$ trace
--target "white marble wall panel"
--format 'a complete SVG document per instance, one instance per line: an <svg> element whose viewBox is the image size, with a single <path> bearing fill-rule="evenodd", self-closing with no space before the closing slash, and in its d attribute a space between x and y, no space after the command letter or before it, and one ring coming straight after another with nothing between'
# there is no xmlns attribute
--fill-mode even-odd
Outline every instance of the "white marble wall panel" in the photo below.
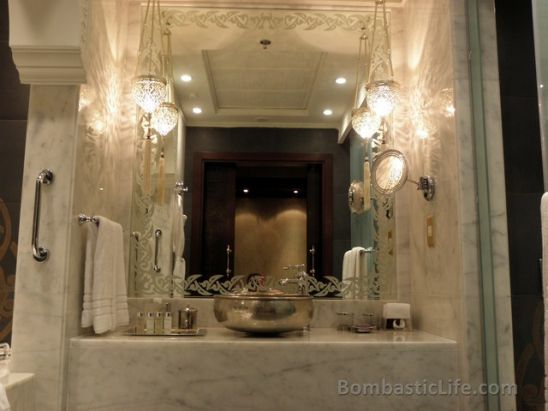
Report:
<svg viewBox="0 0 548 411"><path fill-rule="evenodd" d="M476 171L471 109L467 3L463 1L421 1L409 0L397 15L401 14L403 36L396 30L395 35L403 38L404 50L395 45L394 52L405 56L397 59L396 72L403 80L409 97L413 91L423 93L435 103L436 89L451 88L454 92L455 119L446 119L432 115L432 106L425 105L426 111L434 121L434 131L426 141L420 141L413 134L413 123L396 123L397 144L409 157L413 176L431 173L437 178L438 190L433 204L426 204L411 188L398 195L404 199L397 203L405 208L400 226L406 227L405 215L408 215L408 233L398 229L398 241L404 251L408 241L412 301L415 314L415 324L427 331L455 339L459 342L459 364L461 376L476 385L483 380L482 332L478 224L476 204ZM488 142L492 226L493 260L495 265L498 344L501 383L513 383L513 359L504 184L496 39L493 1L481 0L479 4L485 105L486 131ZM425 217L433 214L437 223L437 245L433 248L427 247L425 239ZM462 399L461 409L484 409L484 400L477 397ZM417 110L416 101L410 98L406 113L412 119ZM515 405L513 396L503 397L503 409L513 409Z"/></svg>
<svg viewBox="0 0 548 411"><path fill-rule="evenodd" d="M51 411L62 409L66 341L64 337L65 305L67 294L68 263L72 249L70 241L70 227L73 220L71 215L73 196L76 141L76 116L78 105L78 86L32 86L29 109L20 227L20 246L18 252L12 342L13 348L12 371L17 372L30 372L36 375L35 387L37 398L40 398L42 410ZM36 176L45 167L54 171L54 183L43 188L40 242L52 253L45 263L38 263L33 259L30 245L35 183Z"/></svg>
<svg viewBox="0 0 548 411"><path fill-rule="evenodd" d="M408 1L402 11L402 39L405 45L403 62L396 69L405 88L404 109L396 114L396 147L404 152L409 162L411 178L416 180L419 176L430 175L436 179L436 194L433 202L426 202L410 183L398 194L406 203L400 226L407 228L407 232L398 230L398 235L409 236L408 240L400 240L402 245L409 243L408 268L410 275L411 302L413 306L415 327L449 338L456 339L462 326L460 315L461 287L458 204L454 199L458 197L457 160L455 121L453 116L444 115L445 102L441 98L443 89L452 100L454 82L451 30L452 24L448 1L425 0L421 1ZM426 239L426 219L433 216L435 243L433 247L428 246ZM427 131L427 138L421 139L420 129Z"/></svg>
<svg viewBox="0 0 548 411"><path fill-rule="evenodd" d="M450 396L368 396L338 395L337 386L339 379L361 384L386 381L392 383L435 382L455 378L457 354L455 342L423 333L409 333L406 341L394 341L393 333L361 335L345 333L314 331L305 336L270 338L249 337L226 330L212 330L208 336L183 339L160 337L145 337L77 338L72 341L69 398L70 410L146 411L197 410L263 410L267 411L328 410L455 410L458 398Z"/></svg>
<svg viewBox="0 0 548 411"><path fill-rule="evenodd" d="M5 386L7 396L10 406L11 411L35 411L34 375L29 373L11 373L3 382Z"/></svg>
<svg viewBox="0 0 548 411"><path fill-rule="evenodd" d="M132 108L122 96L128 93L132 57L125 54L124 41L129 26L125 20L128 2L94 1L88 5L89 18L87 52L88 84L82 87L83 92L79 95L80 87L32 86L30 99L20 232L21 246L19 250L14 312L13 347L14 351L13 366L14 371L36 373L36 395L40 400L40 409L45 411L64 410L65 382L68 338L82 333L79 324L82 300L83 258L84 236L77 222L77 213L101 214L120 222L127 229L129 225L129 206L131 195L131 170L133 123ZM30 237L35 177L44 168L51 168L55 175L53 184L43 188L41 240L51 251L51 259L41 264L34 262L30 250Z"/></svg>
<svg viewBox="0 0 548 411"><path fill-rule="evenodd" d="M73 249L70 261L70 272L67 311L67 333L69 337L81 334L80 321L82 302L85 230L75 222L78 214L83 213L91 216L101 215L120 223L124 229L126 266L129 252L130 200L131 202L133 145L135 128L135 106L129 96L130 80L133 76L134 44L130 54L126 47L127 32L135 29L128 21L128 2L101 1L90 2L88 9L89 20L88 29L89 42L86 44L85 59L89 82L81 87L78 117L78 133L76 159L74 202L72 208L73 223L71 232Z"/></svg>

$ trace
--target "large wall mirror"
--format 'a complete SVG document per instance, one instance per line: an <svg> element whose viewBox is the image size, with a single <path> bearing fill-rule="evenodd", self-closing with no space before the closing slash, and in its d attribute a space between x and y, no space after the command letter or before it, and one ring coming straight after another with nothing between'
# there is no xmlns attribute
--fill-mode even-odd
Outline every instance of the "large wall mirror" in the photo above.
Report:
<svg viewBox="0 0 548 411"><path fill-rule="evenodd" d="M151 189L143 186L143 141L137 141L132 216L129 288L133 297L206 297L253 285L257 276L263 276L268 285L276 287L281 278L291 275L292 266L303 265L311 277L310 293L317 297L387 299L395 297L396 271L394 197L381 197L364 186L364 159L370 158L375 149L348 129L356 85L356 66L359 38L372 29L372 11L323 11L170 7L162 11L171 33L176 96L184 113L178 128L164 137L153 140ZM345 254L358 246L361 251L362 276L348 276L349 267L342 267ZM363 194L370 198L363 207Z"/></svg>

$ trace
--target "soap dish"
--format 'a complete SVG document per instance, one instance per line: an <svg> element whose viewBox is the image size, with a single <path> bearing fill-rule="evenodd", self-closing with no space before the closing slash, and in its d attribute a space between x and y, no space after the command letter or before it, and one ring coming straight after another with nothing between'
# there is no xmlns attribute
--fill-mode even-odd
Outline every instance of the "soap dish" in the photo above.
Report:
<svg viewBox="0 0 548 411"><path fill-rule="evenodd" d="M158 337L180 337L201 336L205 336L207 333L207 329L203 328L199 328L197 329L173 329L170 333L156 334L138 333L134 330L129 330L123 335L131 336L135 336Z"/></svg>
<svg viewBox="0 0 548 411"><path fill-rule="evenodd" d="M350 327L350 331L356 333L370 333L376 330L376 328L375 326L367 325L354 325Z"/></svg>

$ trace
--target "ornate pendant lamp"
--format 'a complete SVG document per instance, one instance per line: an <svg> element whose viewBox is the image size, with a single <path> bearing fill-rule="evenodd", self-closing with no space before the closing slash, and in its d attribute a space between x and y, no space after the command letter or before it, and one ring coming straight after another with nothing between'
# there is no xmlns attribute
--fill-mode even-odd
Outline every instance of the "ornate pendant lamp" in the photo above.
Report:
<svg viewBox="0 0 548 411"><path fill-rule="evenodd" d="M174 87L172 62L171 32L167 27L163 34L166 41L165 53L162 57L163 74L167 81L166 92L166 100L162 102L154 112L152 116L151 126L161 135L165 136L174 129L177 124L179 116L179 109L174 101Z"/></svg>
<svg viewBox="0 0 548 411"><path fill-rule="evenodd" d="M371 44L371 57L369 63L369 81L366 87L366 96L367 104L376 115L382 118L389 116L395 108L399 100L399 84L393 80L394 75L391 54L390 38L388 24L386 9L385 0L376 0L375 5L373 29ZM382 29L378 27L377 19L379 6L382 6ZM379 35L383 37L382 41L377 44L375 42ZM377 48L381 48L377 53Z"/></svg>
<svg viewBox="0 0 548 411"><path fill-rule="evenodd" d="M367 107L360 107L359 91L361 82L360 75L362 66L363 54L365 54L365 48L367 37L364 33L360 38L359 44L358 59L356 73L356 82L355 89L354 108L352 112L352 116L351 123L353 128L360 137L364 139L369 139L376 133L381 125L381 119L376 115Z"/></svg>
<svg viewBox="0 0 548 411"><path fill-rule="evenodd" d="M151 114L165 101L167 94L167 81L159 74L162 70L161 59L164 54L162 38L163 32L159 0L148 0L141 31L138 59L138 73L142 73L135 78L132 89L133 100L144 112L143 123L146 134L143 144L143 178L142 189L144 194L150 194L152 189L151 172L152 146L152 133Z"/></svg>
<svg viewBox="0 0 548 411"><path fill-rule="evenodd" d="M155 111L166 98L166 80L159 75L158 70L154 70L155 55L159 55L155 49L155 37L158 36L161 43L162 27L159 0L148 0L140 38L140 43L138 57L138 69L146 72L135 78L132 90L133 98L135 102L145 113L149 114Z"/></svg>

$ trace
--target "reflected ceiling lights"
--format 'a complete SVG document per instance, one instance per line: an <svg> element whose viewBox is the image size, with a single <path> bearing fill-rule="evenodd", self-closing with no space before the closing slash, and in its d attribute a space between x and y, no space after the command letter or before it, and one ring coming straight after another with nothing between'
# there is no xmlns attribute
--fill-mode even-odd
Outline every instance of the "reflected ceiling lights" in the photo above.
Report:
<svg viewBox="0 0 548 411"><path fill-rule="evenodd" d="M335 83L339 85L343 85L347 83L347 79L344 77L338 77L335 81Z"/></svg>
<svg viewBox="0 0 548 411"><path fill-rule="evenodd" d="M192 110L193 113L196 114L200 114L202 113L202 109L199 107L193 107Z"/></svg>
<svg viewBox="0 0 548 411"><path fill-rule="evenodd" d="M188 82L192 81L192 76L188 74L183 74L182 76L181 74L180 80L184 82Z"/></svg>
<svg viewBox="0 0 548 411"><path fill-rule="evenodd" d="M331 116L333 113L334 112L330 109L327 109L323 110L323 115L327 116Z"/></svg>

